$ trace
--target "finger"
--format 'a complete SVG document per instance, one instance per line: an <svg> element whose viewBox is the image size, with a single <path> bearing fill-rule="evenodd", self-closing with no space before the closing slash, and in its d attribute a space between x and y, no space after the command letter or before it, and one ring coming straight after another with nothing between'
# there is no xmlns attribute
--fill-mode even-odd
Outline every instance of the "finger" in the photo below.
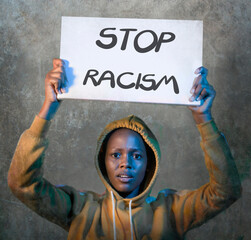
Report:
<svg viewBox="0 0 251 240"><path fill-rule="evenodd" d="M203 88L200 94L197 98L198 101L204 99L207 95L208 97L208 91L204 88Z"/></svg>
<svg viewBox="0 0 251 240"><path fill-rule="evenodd" d="M200 66L200 74L202 77L202 83L204 84L208 84L207 77L208 73L208 69L202 66L201 68Z"/></svg>
<svg viewBox="0 0 251 240"><path fill-rule="evenodd" d="M189 109L193 111L195 111L200 107L198 106L188 106Z"/></svg>
<svg viewBox="0 0 251 240"><path fill-rule="evenodd" d="M49 72L60 72L60 73L64 71L63 69L65 68L63 66L59 66L54 68Z"/></svg>
<svg viewBox="0 0 251 240"><path fill-rule="evenodd" d="M207 80L206 76L202 75L200 75L196 77L193 82L193 85L190 91L191 94L194 94L195 90L199 84L208 85L209 85Z"/></svg>
<svg viewBox="0 0 251 240"><path fill-rule="evenodd" d="M49 79L49 83L53 88L55 92L55 93L59 94L62 92L60 91L61 85L61 81L57 78L52 77Z"/></svg>
<svg viewBox="0 0 251 240"><path fill-rule="evenodd" d="M54 58L53 61L53 68L60 67L58 66L63 66L64 65L63 60L62 60L58 58Z"/></svg>
<svg viewBox="0 0 251 240"><path fill-rule="evenodd" d="M61 74L63 73L59 72L52 72L49 74L49 78L53 77L51 78L58 78L56 79L61 80Z"/></svg>
<svg viewBox="0 0 251 240"><path fill-rule="evenodd" d="M195 74L200 74L206 77L208 74L208 69L202 66L200 67L195 70Z"/></svg>
<svg viewBox="0 0 251 240"><path fill-rule="evenodd" d="M193 96L195 100L198 100L198 98L201 93L203 89L203 85L201 84L199 84L196 88Z"/></svg>
<svg viewBox="0 0 251 240"><path fill-rule="evenodd" d="M200 75L196 77L194 78L196 79L194 79L192 87L190 91L191 94L194 94L195 90L198 85L199 84L200 84L202 80L202 76Z"/></svg>
<svg viewBox="0 0 251 240"><path fill-rule="evenodd" d="M204 76L205 77L207 77L208 73L208 69L202 66L201 69L200 74Z"/></svg>
<svg viewBox="0 0 251 240"><path fill-rule="evenodd" d="M52 80L62 81L61 80L61 72L55 72L49 71L51 72L47 73L46 77L46 81L49 82Z"/></svg>
<svg viewBox="0 0 251 240"><path fill-rule="evenodd" d="M209 91L210 85L206 84L200 84L202 83L198 84L194 90L194 92L192 96L191 96L189 100L192 101L196 100L197 101L201 100L202 99L207 95L209 94L210 90Z"/></svg>
<svg viewBox="0 0 251 240"><path fill-rule="evenodd" d="M196 100L204 100L207 101L205 100L209 98L213 98L215 97L215 93L216 93L214 89L211 85L202 85L202 89L199 96L197 96Z"/></svg>
<svg viewBox="0 0 251 240"><path fill-rule="evenodd" d="M203 89L201 84L200 84L195 87L197 88L194 88L194 92L192 96L189 98L189 102L190 100L191 102L195 100L197 100L197 99L200 94L202 90Z"/></svg>

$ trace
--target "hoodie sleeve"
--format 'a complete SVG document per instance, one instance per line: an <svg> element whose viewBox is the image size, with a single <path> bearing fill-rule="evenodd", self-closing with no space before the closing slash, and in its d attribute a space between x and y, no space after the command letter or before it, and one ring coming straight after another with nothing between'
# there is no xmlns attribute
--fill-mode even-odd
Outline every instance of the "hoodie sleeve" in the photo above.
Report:
<svg viewBox="0 0 251 240"><path fill-rule="evenodd" d="M21 201L30 208L41 216L59 225L65 229L68 230L72 220L81 210L85 202L85 195L68 186L57 187L53 185L45 179L43 177L43 171L42 166L46 149L48 145L48 141L44 138L49 128L50 122L36 116L30 128L24 132L21 136L15 151L8 174L8 184L14 195Z"/></svg>
<svg viewBox="0 0 251 240"><path fill-rule="evenodd" d="M219 132L213 120L212 121L197 125L199 131L201 135L201 147L204 153L206 166L209 172L210 182L193 191L184 190L173 195L173 199L172 210L177 231L181 237L190 229L200 225L220 212L228 207L241 196L241 184L236 166L227 143L223 134Z"/></svg>

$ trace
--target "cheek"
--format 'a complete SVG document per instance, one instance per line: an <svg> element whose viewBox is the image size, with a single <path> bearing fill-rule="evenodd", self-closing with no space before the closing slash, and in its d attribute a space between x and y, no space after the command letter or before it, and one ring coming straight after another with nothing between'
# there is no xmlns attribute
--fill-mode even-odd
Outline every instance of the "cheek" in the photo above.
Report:
<svg viewBox="0 0 251 240"><path fill-rule="evenodd" d="M113 175L115 169L115 165L114 162L108 159L107 160L106 158L105 163L106 170L108 177Z"/></svg>
<svg viewBox="0 0 251 240"><path fill-rule="evenodd" d="M143 180L146 173L146 165L147 164L143 163L139 165L138 168L138 172L139 180L142 181Z"/></svg>

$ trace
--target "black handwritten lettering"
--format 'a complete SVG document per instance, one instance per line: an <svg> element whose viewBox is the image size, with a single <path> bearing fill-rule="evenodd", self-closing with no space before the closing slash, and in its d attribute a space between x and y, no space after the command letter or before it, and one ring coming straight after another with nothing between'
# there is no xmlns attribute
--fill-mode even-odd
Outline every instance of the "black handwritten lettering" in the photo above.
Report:
<svg viewBox="0 0 251 240"><path fill-rule="evenodd" d="M98 84L102 84L100 83L105 80L110 80L110 84L111 88L114 88L115 86L115 81L113 72L112 72L108 70L109 71L105 71L101 76L98 82ZM109 76L106 76L107 75Z"/></svg>
<svg viewBox="0 0 251 240"><path fill-rule="evenodd" d="M140 73L139 72L137 79L135 89L139 89L141 78L142 74Z"/></svg>
<svg viewBox="0 0 251 240"><path fill-rule="evenodd" d="M94 78L94 77L98 76L99 72L98 71L94 69L89 69L91 70L88 70L84 79L83 84L84 85L86 85L89 78L90 79L91 79L93 83L93 84L95 87L100 85L102 81L106 80L110 80L111 81L110 84L111 88L114 88L115 86L114 74L110 71L105 71L100 77L98 81ZM106 76L107 75L109 76Z"/></svg>
<svg viewBox="0 0 251 240"><path fill-rule="evenodd" d="M129 34L130 31L137 31L137 29L120 29L120 31L125 31L125 33L123 41L121 46L121 50L125 50L127 45Z"/></svg>
<svg viewBox="0 0 251 240"><path fill-rule="evenodd" d="M155 86L155 80L150 78L150 79L146 77L153 76L154 78L155 74L146 74L148 75L144 75L142 79L142 81L146 82L150 82L152 84L148 87L147 87L142 84L139 85L142 90L148 91L152 90Z"/></svg>
<svg viewBox="0 0 251 240"><path fill-rule="evenodd" d="M119 74L117 78L115 76L113 72L109 70L103 72L99 78L99 73L100 72L94 69L91 69L87 71L87 72L82 85L86 85L88 80L90 79L95 87L99 86L104 81L110 81L110 86L111 88L115 88L115 83L117 83L117 86L123 89L130 89L132 88L139 89L139 88L145 91L151 91L151 90L155 91L159 88L163 81L165 85L169 84L172 80L173 85L173 89L175 94L179 94L179 87L176 78L172 76L168 78L165 74L156 84L155 75L156 74L147 74L143 75L142 73L138 73L137 77L136 77L133 72L126 72ZM122 77L125 78L125 82L129 82L128 81L125 77L130 75L131 76L135 76L136 80L134 83L133 78L130 80L130 84L125 85L127 84L122 83ZM147 86L144 84L149 84L150 83L151 84Z"/></svg>
<svg viewBox="0 0 251 240"><path fill-rule="evenodd" d="M158 41L158 38L155 32L150 30L145 30L137 34L134 40L134 47L137 52L141 53L145 53L151 51L156 45ZM138 40L139 42L139 37L144 33L146 33L147 32L151 33L153 37L153 41L148 47L142 48L139 46Z"/></svg>
<svg viewBox="0 0 251 240"><path fill-rule="evenodd" d="M153 89L155 91L156 91L164 79L165 81L165 85L166 85L171 81L173 81L173 88L175 93L178 94L179 92L179 88L175 77L173 76L171 76L168 80L166 74L155 86Z"/></svg>
<svg viewBox="0 0 251 240"><path fill-rule="evenodd" d="M173 41L175 38L175 34L174 34L170 32L162 32L158 41L156 45L155 52L159 52L160 48L162 43L167 42L165 43ZM166 34L170 35L170 38L168 39L164 39L164 37Z"/></svg>
<svg viewBox="0 0 251 240"><path fill-rule="evenodd" d="M105 31L110 30L116 30L116 28L106 28L102 30L101 29L100 36L106 38L111 38L112 40L110 44L105 44L103 43L99 40L96 41L96 43L100 48L107 49L113 48L117 43L117 36L114 34L105 34Z"/></svg>
<svg viewBox="0 0 251 240"><path fill-rule="evenodd" d="M83 82L83 85L86 85L88 79L90 78L92 81L94 86L98 86L100 83L97 81L96 81L94 77L98 75L99 73L98 71L94 69L89 69L91 70L88 70Z"/></svg>
<svg viewBox="0 0 251 240"><path fill-rule="evenodd" d="M175 38L175 34L171 32L162 32L158 38L158 36L154 31L150 30L144 30L138 33L137 33L133 41L133 45L135 50L140 53L146 53L154 49L155 47L155 52L159 52L161 47L163 43L167 43L172 42ZM118 38L115 33L112 33L108 34L107 31L114 31L117 29L115 28L103 28L100 33L100 37L105 38L111 38L111 42L107 44L103 43L101 40L97 40L96 43L97 46L104 49L110 49L116 46L117 42L118 42ZM125 32L120 49L123 51L126 50L128 44L130 32L134 32L139 30L132 28L121 28L123 29L119 29L119 31ZM141 37L142 39L144 34L150 34L153 38L152 42L149 45L144 47L139 45L139 40ZM167 35L169 35L169 38L166 38Z"/></svg>
<svg viewBox="0 0 251 240"><path fill-rule="evenodd" d="M129 89L134 87L135 85L135 83L132 83L128 85L125 85L121 83L121 77L127 74L128 75L135 75L131 72L126 72L121 74L120 74L117 79L117 83L120 88L125 89Z"/></svg>

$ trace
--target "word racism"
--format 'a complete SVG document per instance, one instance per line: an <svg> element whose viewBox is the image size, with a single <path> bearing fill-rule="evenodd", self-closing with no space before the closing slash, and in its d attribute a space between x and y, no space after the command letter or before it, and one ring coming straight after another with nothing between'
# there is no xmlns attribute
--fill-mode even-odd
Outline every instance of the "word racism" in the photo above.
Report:
<svg viewBox="0 0 251 240"><path fill-rule="evenodd" d="M121 79L127 75L128 76L129 75L133 76L135 74L131 72L125 72L121 74L116 77L115 76L113 72L108 70L103 72L99 78L99 73L96 69L91 69L87 71L87 72L82 85L86 85L88 80L90 79L95 87L100 85L102 81L110 81L110 86L111 88L115 88L115 81L119 87L123 89L132 89L130 88L141 89L147 91L153 90L156 91L163 81L166 85L170 82L172 81L173 83L173 87L175 94L179 94L179 88L176 80L174 76L169 77L168 79L166 75L165 75L157 82L152 78L156 75L154 74L147 74L142 76L142 73L139 73L137 77L136 82L130 82L132 83L126 85L122 83ZM149 85L147 86L146 86L142 83L146 83Z"/></svg>
<svg viewBox="0 0 251 240"><path fill-rule="evenodd" d="M99 76L98 70L92 69L87 71L87 72L83 82L83 86L87 84L90 79L95 87L100 85L102 81L110 81L110 87L114 89L117 82L117 86L123 89L130 89L132 88L139 89L139 88L145 91L157 90L163 81L166 85L170 82L173 81L173 89L176 95L179 93L179 88L176 80L174 76L168 78L165 74L157 83L154 78L156 74L145 74L139 73L135 77L133 82L130 77L136 75L132 72L126 72L119 74L116 78L113 72L109 70L105 71ZM155 48L155 52L159 52L161 47L162 43L167 43L172 42L175 38L175 34L168 32L162 32L158 38L157 34L151 30L144 30L136 34L133 44L136 51L140 53L147 53ZM95 41L97 46L103 49L110 49L116 46L118 38L115 34L110 32L116 30L116 28L103 28L100 33L100 37L112 40L108 43L104 43L99 40ZM124 34L120 50L126 50L130 32L138 31L137 29L129 28L120 29L120 31L125 33ZM143 47L139 45L139 40L145 34L152 35L153 41L147 46ZM126 83L131 82L128 84L124 84Z"/></svg>

